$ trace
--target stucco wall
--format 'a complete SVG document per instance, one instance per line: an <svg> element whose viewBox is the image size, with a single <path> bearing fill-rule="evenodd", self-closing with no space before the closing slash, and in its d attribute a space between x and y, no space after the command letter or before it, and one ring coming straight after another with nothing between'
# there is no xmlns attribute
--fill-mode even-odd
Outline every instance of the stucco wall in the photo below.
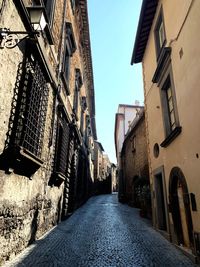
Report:
<svg viewBox="0 0 200 267"><path fill-rule="evenodd" d="M167 200L168 202L169 177L171 169L175 166L179 167L182 171L186 179L189 192L195 194L197 205L197 211L192 211L192 215L194 231L200 231L200 195L199 182L200 164L199 160L200 146L200 138L199 134L200 126L200 122L198 118L199 110L198 110L200 95L199 84L200 62L199 54L200 50L198 34L200 23L199 11L200 9L200 1L196 0L192 1L183 1L179 0L172 3L164 0L159 2L157 11L150 34L143 60L143 69L145 92L145 103L149 142L150 159L151 183L153 182L153 171L164 164L167 194ZM171 60L179 119L182 130L181 134L166 148L160 148L159 158L155 158L153 154L153 147L155 143L161 144L165 137L159 88L151 81L157 65L156 60L154 36L153 31L160 8L162 3L167 42L166 45L172 47ZM183 55L179 56L182 49Z"/></svg>

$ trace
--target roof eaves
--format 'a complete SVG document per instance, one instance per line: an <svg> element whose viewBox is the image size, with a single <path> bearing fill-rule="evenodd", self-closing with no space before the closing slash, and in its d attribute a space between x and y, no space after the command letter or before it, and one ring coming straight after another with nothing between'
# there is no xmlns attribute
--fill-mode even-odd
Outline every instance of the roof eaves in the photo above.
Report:
<svg viewBox="0 0 200 267"><path fill-rule="evenodd" d="M140 14L138 26L136 35L134 47L132 55L131 64L132 66L134 63L138 63L142 61L146 46L151 28L152 23L155 15L157 6L158 4L158 0L143 0L143 1Z"/></svg>

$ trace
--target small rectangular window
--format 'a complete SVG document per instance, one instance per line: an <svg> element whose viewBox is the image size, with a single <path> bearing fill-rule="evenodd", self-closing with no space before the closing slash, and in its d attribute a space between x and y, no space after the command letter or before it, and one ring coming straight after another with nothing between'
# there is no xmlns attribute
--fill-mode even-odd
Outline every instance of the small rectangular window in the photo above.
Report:
<svg viewBox="0 0 200 267"><path fill-rule="evenodd" d="M49 22L50 27L52 26L53 22L54 15L55 5L56 0L43 0L46 11L46 12Z"/></svg>
<svg viewBox="0 0 200 267"><path fill-rule="evenodd" d="M164 85L162 89L164 93L164 97L165 105L167 108L165 111L166 115L166 119L165 123L167 127L166 126L168 134L169 133L174 130L177 125L176 120L175 109L174 105L174 101L175 101L173 96L172 87L170 76L168 76Z"/></svg>
<svg viewBox="0 0 200 267"><path fill-rule="evenodd" d="M136 136L133 136L131 140L132 152L134 153L136 150Z"/></svg>
<svg viewBox="0 0 200 267"><path fill-rule="evenodd" d="M70 68L70 64L71 58L76 49L75 39L74 36L71 23L66 22L66 28L65 43L63 60L62 69L62 76L65 86L65 88L67 92L67 94L70 94L69 85Z"/></svg>
<svg viewBox="0 0 200 267"><path fill-rule="evenodd" d="M69 80L69 76L70 64L70 58L69 53L67 47L67 45L65 49L65 54L63 64L63 68L64 76L67 82Z"/></svg>
<svg viewBox="0 0 200 267"><path fill-rule="evenodd" d="M161 10L157 20L154 32L155 42L157 58L158 60L160 53L161 55L161 52L165 45L166 41L166 37L164 24L163 13L162 8Z"/></svg>
<svg viewBox="0 0 200 267"><path fill-rule="evenodd" d="M80 103L80 99L79 92L82 85L82 79L80 69L76 69L75 72L75 86L74 95L73 110L74 113L77 118L76 118L78 121L78 108Z"/></svg>
<svg viewBox="0 0 200 267"><path fill-rule="evenodd" d="M75 0L70 0L71 4L71 7L74 14L75 11Z"/></svg>

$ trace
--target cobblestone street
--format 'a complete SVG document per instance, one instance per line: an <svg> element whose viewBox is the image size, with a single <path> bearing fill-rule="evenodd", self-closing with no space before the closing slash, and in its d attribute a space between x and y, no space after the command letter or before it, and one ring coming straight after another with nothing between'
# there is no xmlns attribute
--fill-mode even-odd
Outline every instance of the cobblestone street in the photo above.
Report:
<svg viewBox="0 0 200 267"><path fill-rule="evenodd" d="M101 267L112 266L169 266L196 266L185 256L170 243L154 230L147 220L140 218L138 210L122 204L118 203L116 194L111 195L104 195L90 198L88 202L74 213L69 219L60 224L42 238L30 246L12 262L6 264L5 266L26 267L37 266L44 267L57 266L64 267L68 266L72 267L82 266L80 267L88 266Z"/></svg>

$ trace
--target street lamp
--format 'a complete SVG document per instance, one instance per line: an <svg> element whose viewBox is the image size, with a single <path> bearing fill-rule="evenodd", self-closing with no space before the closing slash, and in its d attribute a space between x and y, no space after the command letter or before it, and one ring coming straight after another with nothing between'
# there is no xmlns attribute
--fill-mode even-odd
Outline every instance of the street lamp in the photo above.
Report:
<svg viewBox="0 0 200 267"><path fill-rule="evenodd" d="M0 28L0 48L13 48L18 45L21 41L29 37L38 36L39 36L41 31L43 31L45 27L47 24L47 20L45 16L45 14L44 7L40 6L33 6L31 7L27 7L27 8L29 15L30 22L32 26L33 31L11 31L10 29L6 28ZM20 36L20 37L17 35L25 35L24 37Z"/></svg>

